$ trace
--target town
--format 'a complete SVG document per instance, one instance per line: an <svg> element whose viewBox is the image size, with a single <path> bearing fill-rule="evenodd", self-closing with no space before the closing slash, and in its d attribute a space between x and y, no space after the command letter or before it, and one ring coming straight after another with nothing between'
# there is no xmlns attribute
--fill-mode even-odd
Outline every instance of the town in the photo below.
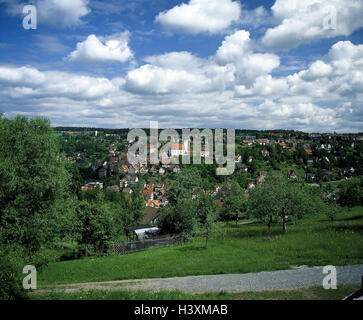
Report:
<svg viewBox="0 0 363 320"><path fill-rule="evenodd" d="M225 177L219 177L210 169L206 169L209 165L202 164L200 170L208 170L209 175L205 175L203 182L206 193L213 195L215 202L221 206L228 192L222 190L222 186L227 182L235 181L239 183L247 195L249 190L263 183L269 172L280 172L290 179L304 180L310 184L318 186L323 183L341 181L362 175L361 156L363 148L363 134L312 134L290 131L276 131L266 132L237 130L236 137L235 173L231 176ZM179 173L183 165L172 164L170 160L162 160L157 164L129 164L127 157L127 151L133 141L127 141L127 130L103 129L92 130L83 128L81 132L74 128L55 128L60 136L64 152L68 161L72 163L73 168L80 171L82 178L82 191L93 189L110 190L132 195L136 188L143 196L145 203L145 216L142 222L146 223L155 222L159 208L168 204L168 187ZM180 141L171 145L171 156L193 156L193 142ZM148 144L148 153L159 150L160 146ZM209 150L202 146L201 153L202 159L209 156ZM339 196L338 190L329 190L326 197Z"/></svg>

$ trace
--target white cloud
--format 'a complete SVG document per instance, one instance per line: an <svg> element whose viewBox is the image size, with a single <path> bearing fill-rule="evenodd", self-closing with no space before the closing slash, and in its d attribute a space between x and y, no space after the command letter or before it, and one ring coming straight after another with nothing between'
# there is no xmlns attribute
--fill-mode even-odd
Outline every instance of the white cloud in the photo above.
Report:
<svg viewBox="0 0 363 320"><path fill-rule="evenodd" d="M261 75L251 77L250 82L242 81L239 61L245 57L252 57L257 60L246 33L242 32L227 37L216 55L208 58L200 58L188 52L175 52L147 57L143 65L128 72L124 78L109 78L81 75L67 72L51 71L42 71L32 67L0 66L0 98L5 115L12 115L20 112L29 115L43 115L49 117L54 125L74 125L112 127L147 127L150 120L158 120L163 127L230 127L241 128L245 127L262 129L285 128L308 131L361 131L363 121L363 45L355 45L348 41L339 42L332 46L327 55L312 63L305 69L285 77L274 77L264 69ZM245 62L246 68L256 69L255 65L250 66ZM240 51L245 54L239 56Z"/></svg>
<svg viewBox="0 0 363 320"><path fill-rule="evenodd" d="M262 40L263 47L274 50L282 50L296 47L301 44L324 38L331 38L343 35L348 36L354 31L363 26L363 2L360 0L295 0L288 1L282 0L276 0L275 4L271 8L273 15L279 22L277 26L268 29Z"/></svg>
<svg viewBox="0 0 363 320"><path fill-rule="evenodd" d="M89 7L89 0L36 0L29 3L36 5L37 11L37 23L47 25L59 28L66 28L81 24L82 22L82 18L89 14L91 11ZM23 15L23 8L27 1L17 0L0 0L0 4L5 2L7 13L11 15Z"/></svg>
<svg viewBox="0 0 363 320"><path fill-rule="evenodd" d="M263 53L254 53L251 47L250 34L244 30L240 30L226 37L222 44L218 49L216 55L216 59L221 65L231 64L236 68L236 72L239 76L239 80L244 84L248 83L250 84L259 76L269 74L280 65L280 61L279 57L273 54Z"/></svg>
<svg viewBox="0 0 363 320"><path fill-rule="evenodd" d="M90 13L89 4L89 0L37 0L38 17L39 23L42 23L56 27L62 28L69 27L80 24L82 18Z"/></svg>
<svg viewBox="0 0 363 320"><path fill-rule="evenodd" d="M163 55L147 57L145 61L150 63L129 72L126 78L127 82L127 88L132 91L150 93L201 92L213 90L223 90L228 83L234 81L233 72L231 68L219 66L208 60L201 59L188 52L172 52Z"/></svg>
<svg viewBox="0 0 363 320"><path fill-rule="evenodd" d="M17 93L21 93L26 96L35 98L39 96L46 97L58 96L76 99L92 99L106 95L117 91L124 83L124 79L116 78L111 81L105 78L99 78L74 74L70 73L55 71L47 71L43 72L31 67L20 67L20 68L0 66L0 84L5 88L15 88Z"/></svg>
<svg viewBox="0 0 363 320"><path fill-rule="evenodd" d="M125 32L112 35L108 37L98 37L93 34L89 35L86 40L77 44L76 50L70 53L66 59L71 62L82 63L107 62L119 62L123 63L133 58L133 53L129 47L128 42L130 37L129 32L125 31Z"/></svg>
<svg viewBox="0 0 363 320"><path fill-rule="evenodd" d="M167 11L159 13L155 20L166 28L193 34L205 33L215 34L225 30L235 22L239 20L241 13L241 6L238 2L230 0L192 0L187 4L183 3Z"/></svg>

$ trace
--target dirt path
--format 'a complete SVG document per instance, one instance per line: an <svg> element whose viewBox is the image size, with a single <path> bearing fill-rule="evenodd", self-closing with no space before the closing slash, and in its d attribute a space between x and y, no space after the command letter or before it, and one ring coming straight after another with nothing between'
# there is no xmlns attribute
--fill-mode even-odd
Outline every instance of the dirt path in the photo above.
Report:
<svg viewBox="0 0 363 320"><path fill-rule="evenodd" d="M233 292L260 291L290 289L318 286L322 286L323 280L326 274L323 274L323 267L308 267L303 266L296 267L292 270L287 270L267 272L240 274L207 275L167 278L113 281L105 282L79 283L44 287L40 290L35 291L34 293L41 293L53 291L63 291L67 293L76 292L83 290L146 290L150 291L171 290L178 290L189 293L210 292L218 292L222 291ZM354 265L350 266L336 267L337 273L337 285L344 285L361 284L363 273L363 265Z"/></svg>

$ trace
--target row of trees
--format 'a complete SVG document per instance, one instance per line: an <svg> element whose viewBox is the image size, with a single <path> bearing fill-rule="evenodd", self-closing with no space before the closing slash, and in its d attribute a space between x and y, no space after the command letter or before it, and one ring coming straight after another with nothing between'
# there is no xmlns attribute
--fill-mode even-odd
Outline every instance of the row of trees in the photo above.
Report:
<svg viewBox="0 0 363 320"><path fill-rule="evenodd" d="M80 178L78 173L69 172L69 165L59 151L59 141L48 120L39 118L29 119L20 115L12 119L4 118L0 113L0 298L6 299L24 297L24 291L22 287L22 268L26 265L34 265L38 270L47 263L47 257L43 255L44 248L52 246L60 240L68 239L77 242L81 251L86 252L88 244L101 249L107 247L107 243L119 236L123 229L124 224L138 222L144 215L144 204L142 196L135 192L131 197L112 191L108 192L92 191L84 193L80 192Z"/></svg>
<svg viewBox="0 0 363 320"><path fill-rule="evenodd" d="M318 213L327 215L332 221L338 210L336 205L323 200L320 191L313 187L308 186L304 182L289 180L282 175L276 174L269 175L263 184L249 191L248 200L244 190L236 182L224 184L223 190L227 195L224 200L222 207L217 208L212 197L202 192L198 192L200 184L200 177L194 169L189 169L183 171L170 191L170 205L162 209L159 218L159 226L163 232L182 235L186 238L190 237L203 230L207 241L210 230L215 220L232 220L249 217L257 219L267 225L269 230L273 224L281 223L283 232L287 232L287 222L297 222L304 217Z"/></svg>

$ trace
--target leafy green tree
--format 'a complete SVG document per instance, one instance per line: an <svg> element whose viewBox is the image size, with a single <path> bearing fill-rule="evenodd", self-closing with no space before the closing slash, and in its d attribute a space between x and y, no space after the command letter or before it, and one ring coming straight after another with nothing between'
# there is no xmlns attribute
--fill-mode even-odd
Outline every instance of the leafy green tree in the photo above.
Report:
<svg viewBox="0 0 363 320"><path fill-rule="evenodd" d="M78 198L81 199L81 192L83 183L83 179L78 168L75 168L73 172L71 183L71 189L70 187L71 192L72 192L77 195Z"/></svg>
<svg viewBox="0 0 363 320"><path fill-rule="evenodd" d="M204 232L206 240L205 245L206 249L208 246L208 241L210 233L210 232L217 217L216 212L216 207L214 203L213 198L209 195L208 195L203 192L201 192L197 200L197 219L199 226L200 229L205 231Z"/></svg>
<svg viewBox="0 0 363 320"><path fill-rule="evenodd" d="M181 172L178 174L177 178L172 185L172 186L168 193L169 195L169 204L175 204L181 199L191 199L195 190L201 187L201 178L199 173L197 169L192 167L193 168L183 168Z"/></svg>
<svg viewBox="0 0 363 320"><path fill-rule="evenodd" d="M139 223L141 221L145 214L145 207L144 200L141 194L139 193L134 192L131 196L130 198L129 207L130 216L135 224Z"/></svg>
<svg viewBox="0 0 363 320"><path fill-rule="evenodd" d="M70 180L65 167L65 163L59 153L58 140L50 125L48 120L39 118L29 120L25 117L19 116L12 119L3 118L0 113L0 298L4 299L23 298L25 294L20 281L23 277L22 268L28 264L36 265L38 271L46 263L46 259L40 253L41 247L54 241L59 235L62 230L64 208L68 206L68 198L67 188Z"/></svg>
<svg viewBox="0 0 363 320"><path fill-rule="evenodd" d="M103 251L107 249L108 242L112 240L116 234L116 230L115 221L112 212L106 203L98 202L93 202L81 201L76 210L76 225L78 237L78 244L84 249L86 257L88 254L88 249L90 245L95 250Z"/></svg>
<svg viewBox="0 0 363 320"><path fill-rule="evenodd" d="M339 200L339 204L343 206L347 206L350 208L362 204L363 196L363 189L361 186L361 181L358 179L352 179L343 183L342 182L340 196Z"/></svg>
<svg viewBox="0 0 363 320"><path fill-rule="evenodd" d="M196 205L196 201L182 199L175 205L169 205L161 208L157 224L163 234L177 234L182 236L186 240L190 239L198 230L198 223L196 213L197 206Z"/></svg>
<svg viewBox="0 0 363 320"><path fill-rule="evenodd" d="M252 215L267 223L269 228L274 221L279 220L281 221L284 234L287 230L287 222L292 220L296 222L307 215L319 212L319 208L324 206L322 199L318 196L312 193L308 187L302 183L290 181L285 177L278 175L270 175L262 185L257 187L250 191L248 203L248 212Z"/></svg>
<svg viewBox="0 0 363 320"><path fill-rule="evenodd" d="M198 231L198 220L197 216L198 208L198 196L201 183L201 179L197 169L193 168L183 168L176 180L172 185L169 191L169 200L170 204L160 210L160 214L158 218L158 226L161 230L162 233L169 234L179 234L183 236L186 241L188 239Z"/></svg>
<svg viewBox="0 0 363 320"><path fill-rule="evenodd" d="M224 199L222 209L220 213L220 218L223 220L229 220L236 219L237 222L240 216L246 212L247 206L247 199L244 190L236 183L232 183L231 187L225 187L225 191L229 193L227 197Z"/></svg>
<svg viewBox="0 0 363 320"><path fill-rule="evenodd" d="M69 176L64 168L64 162L59 155L58 141L48 120L39 118L31 119L22 116L18 116L13 119L9 119L0 117L0 237L0 243L7 244L17 244L25 248L30 255L39 250L42 245L52 240L54 236L53 222L58 214L55 210L57 202L65 201L68 197L67 189L69 182Z"/></svg>

